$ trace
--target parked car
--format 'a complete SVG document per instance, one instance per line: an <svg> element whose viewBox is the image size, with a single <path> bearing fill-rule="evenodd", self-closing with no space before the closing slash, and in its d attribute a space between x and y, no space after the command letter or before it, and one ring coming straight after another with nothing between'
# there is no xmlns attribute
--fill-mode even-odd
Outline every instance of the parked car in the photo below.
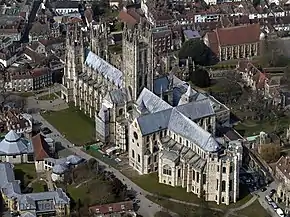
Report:
<svg viewBox="0 0 290 217"><path fill-rule="evenodd" d="M279 209L276 209L276 213L277 213L279 217L284 217L285 216L283 210L281 208L277 208Z"/></svg>
<svg viewBox="0 0 290 217"><path fill-rule="evenodd" d="M272 209L276 209L274 210L278 209L278 207L276 203L274 202L270 203L270 205L274 208Z"/></svg>
<svg viewBox="0 0 290 217"><path fill-rule="evenodd" d="M274 201L272 199L268 194L265 198L268 203L270 204Z"/></svg>
<svg viewBox="0 0 290 217"><path fill-rule="evenodd" d="M48 134L49 134L53 132L47 127L42 128L41 130L45 135Z"/></svg>
<svg viewBox="0 0 290 217"><path fill-rule="evenodd" d="M261 188L262 193L263 192L267 190L267 188L263 187L264 188Z"/></svg>
<svg viewBox="0 0 290 217"><path fill-rule="evenodd" d="M269 196L270 195L271 198L276 192L275 188L274 190L273 188L270 192Z"/></svg>

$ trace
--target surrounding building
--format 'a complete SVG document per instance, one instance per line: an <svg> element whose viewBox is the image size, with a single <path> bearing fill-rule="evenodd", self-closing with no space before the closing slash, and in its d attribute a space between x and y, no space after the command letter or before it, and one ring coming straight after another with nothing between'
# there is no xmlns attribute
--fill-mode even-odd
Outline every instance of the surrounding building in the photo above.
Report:
<svg viewBox="0 0 290 217"><path fill-rule="evenodd" d="M35 193L22 194L20 187L20 181L15 179L13 168L12 164L6 162L4 163L0 163L0 177L1 175L0 184L0 191L6 205L13 214L21 213L21 215L25 216L36 217L41 215L52 216L57 216L62 217L69 216L70 212L70 199L65 193L62 189L58 188L54 191Z"/></svg>
<svg viewBox="0 0 290 217"><path fill-rule="evenodd" d="M34 154L33 147L30 141L25 138L22 137L13 130L10 130L5 136L3 140L0 143L0 158L2 162L8 162L16 164L34 162L34 159L33 152Z"/></svg>
<svg viewBox="0 0 290 217"><path fill-rule="evenodd" d="M12 130L19 134L23 134L26 138L30 138L32 131L32 116L28 114L24 113L19 113L21 112L16 109L10 109L5 107L5 110L0 115L0 130L1 134L5 134ZM12 106L20 106L18 105L13 105L12 103Z"/></svg>
<svg viewBox="0 0 290 217"><path fill-rule="evenodd" d="M43 171L52 171L51 177L52 181L63 181L65 172L69 171L71 169L78 166L80 163L84 162L84 159L76 155L69 155L68 157L56 159L54 158L43 158L43 167L40 169Z"/></svg>
<svg viewBox="0 0 290 217"><path fill-rule="evenodd" d="M260 47L260 39L261 33L259 24L253 24L251 25L239 26L224 28L218 28L211 32L206 33L204 38L204 42L213 52L218 58L221 61L233 59L239 59L253 57L259 55Z"/></svg>
<svg viewBox="0 0 290 217"><path fill-rule="evenodd" d="M55 146L54 142L51 138L47 138L45 137L40 133L32 137L32 142L34 153L34 160L36 172L43 172L44 170L45 165L44 160L46 158L50 158L55 156Z"/></svg>
<svg viewBox="0 0 290 217"><path fill-rule="evenodd" d="M277 188L277 191L275 195L276 197L276 201L279 202L283 202L288 208L290 205L290 181L290 172L289 168L290 160L289 156L283 156L277 161L276 166L275 175L276 177L280 182Z"/></svg>
<svg viewBox="0 0 290 217"><path fill-rule="evenodd" d="M92 216L99 217L109 217L113 216L118 217L124 216L131 217L135 217L137 216L135 212L134 211L133 202L131 201L123 201L125 202L120 202L116 203L99 205L90 206L89 208L89 212L94 215Z"/></svg>
<svg viewBox="0 0 290 217"><path fill-rule="evenodd" d="M23 68L19 68L8 70L8 82L5 82L5 86L6 90L11 91L26 91L37 90L45 87L50 86L53 84L53 75L51 70L47 67L43 67L41 68L27 69Z"/></svg>

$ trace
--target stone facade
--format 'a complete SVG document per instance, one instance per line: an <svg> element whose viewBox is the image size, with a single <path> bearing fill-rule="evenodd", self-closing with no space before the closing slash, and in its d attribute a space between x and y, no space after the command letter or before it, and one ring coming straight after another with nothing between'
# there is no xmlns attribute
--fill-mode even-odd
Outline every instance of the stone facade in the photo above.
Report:
<svg viewBox="0 0 290 217"><path fill-rule="evenodd" d="M154 66L158 62L153 53L154 38L151 31L146 25L141 23L133 27L125 26L123 31L122 64L122 70L116 68L110 64L106 44L107 36L105 24L91 24L89 29L78 24L71 25L68 32L66 55L66 64L62 92L62 96L67 102L71 102L91 117L95 119L97 139L101 141L106 145L114 146L129 153L129 164L142 175L157 171L159 178L159 182L174 186L181 186L201 197L203 195L207 200L227 204L231 202L236 202L239 196L239 170L242 154L240 142L228 144L223 138L216 138L216 131L217 127L230 124L229 120L230 110L213 97L196 91L189 85L172 74L162 75L157 73Z"/></svg>

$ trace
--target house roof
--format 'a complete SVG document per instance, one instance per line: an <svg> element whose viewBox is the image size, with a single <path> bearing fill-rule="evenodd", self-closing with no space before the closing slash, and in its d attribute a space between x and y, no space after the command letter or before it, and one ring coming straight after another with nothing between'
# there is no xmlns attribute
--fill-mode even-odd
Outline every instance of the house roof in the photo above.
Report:
<svg viewBox="0 0 290 217"><path fill-rule="evenodd" d="M227 46L238 45L242 44L255 43L259 41L260 39L260 33L261 33L259 24L250 24L252 25L247 25L231 27L227 28L219 28L215 30L217 36L218 42L220 46Z"/></svg>
<svg viewBox="0 0 290 217"><path fill-rule="evenodd" d="M32 142L34 150L34 154L35 160L40 161L44 160L44 158L49 158L50 156L49 150L49 146L45 140L45 137L39 133L40 134L38 134L32 138Z"/></svg>
<svg viewBox="0 0 290 217"><path fill-rule="evenodd" d="M278 161L276 164L276 168L278 168L285 177L285 178L290 179L290 160L289 156L282 156Z"/></svg>
<svg viewBox="0 0 290 217"><path fill-rule="evenodd" d="M124 22L129 24L134 25L138 23L138 21L132 16L128 13L122 10L119 14L119 19Z"/></svg>
<svg viewBox="0 0 290 217"><path fill-rule="evenodd" d="M28 140L25 139L20 137L15 131L11 130L6 134L6 135L4 139L0 142L0 153L1 153L5 155L15 155L24 154L33 153L33 148L31 144Z"/></svg>
<svg viewBox="0 0 290 217"><path fill-rule="evenodd" d="M125 202L113 203L111 204L97 205L89 207L89 209L91 213L100 214L105 214L103 215L110 213L117 213L125 211L133 211L133 202L131 201L123 201Z"/></svg>

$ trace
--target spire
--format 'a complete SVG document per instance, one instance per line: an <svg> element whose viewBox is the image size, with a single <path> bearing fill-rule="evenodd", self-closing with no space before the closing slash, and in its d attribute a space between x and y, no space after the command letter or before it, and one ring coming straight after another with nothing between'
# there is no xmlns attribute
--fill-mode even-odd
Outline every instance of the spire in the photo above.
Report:
<svg viewBox="0 0 290 217"><path fill-rule="evenodd" d="M185 94L186 96L191 97L193 95L194 95L191 87L189 83L187 90Z"/></svg>

